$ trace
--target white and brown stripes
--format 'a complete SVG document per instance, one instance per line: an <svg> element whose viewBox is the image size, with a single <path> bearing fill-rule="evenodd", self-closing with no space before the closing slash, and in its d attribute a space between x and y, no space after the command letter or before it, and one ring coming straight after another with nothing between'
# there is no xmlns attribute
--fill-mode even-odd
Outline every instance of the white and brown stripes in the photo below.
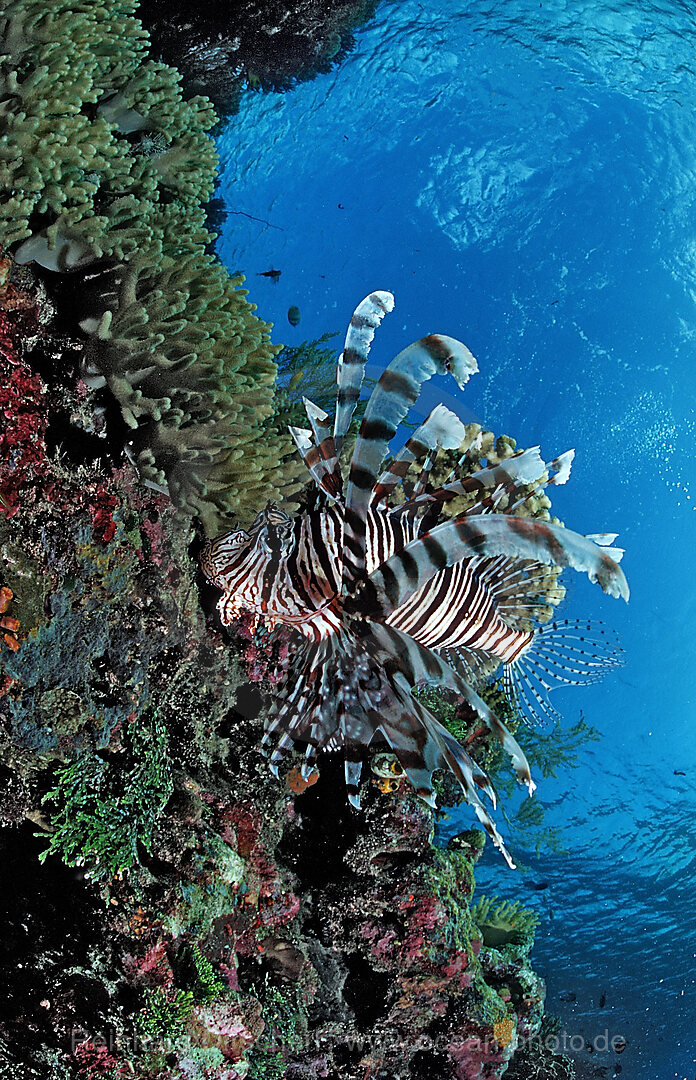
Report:
<svg viewBox="0 0 696 1080"><path fill-rule="evenodd" d="M339 358L337 372L337 403L334 426L334 442L336 450L339 453L359 399L364 373L364 369L375 332L385 314L393 310L394 298L390 292L374 292L364 299L357 307L350 321L343 352Z"/></svg>
<svg viewBox="0 0 696 1080"><path fill-rule="evenodd" d="M371 574L364 589L363 610L372 617L386 618L404 604L441 571L467 558L499 555L585 571L592 582L598 582L605 592L628 599L629 591L623 572L607 552L593 541L562 527L542 521L499 514L472 516L464 514L438 526L410 543Z"/></svg>
<svg viewBox="0 0 696 1080"><path fill-rule="evenodd" d="M246 608L270 626L279 621L300 631L281 684L277 687L263 745L275 745L270 762L274 770L294 744L306 746L303 775L307 776L319 751L342 749L349 798L357 807L362 758L373 741L385 740L421 797L433 801L433 772L445 768L453 774L495 844L513 865L480 796L496 797L485 773L410 691L430 683L460 694L510 755L518 781L534 791L527 760L513 736L473 688L502 662L511 693L526 691L541 704L555 673L564 682L589 681L616 655L591 642L582 628L545 628L534 624L535 606L555 604L548 591L549 566L580 569L612 595L629 597L612 533L582 537L559 526L513 515L514 506L548 484L566 482L572 457L570 452L545 465L536 447L482 470L474 467L481 439L474 440L445 484L428 494L429 472L438 447L456 448L466 440L464 424L439 405L385 468L388 445L427 377L447 371L462 386L477 367L470 351L454 339L432 335L409 346L392 361L371 395L357 439L344 496L338 455L359 398L365 363L375 329L394 302L389 293L373 293L355 310L339 365L337 406L333 429L325 412L305 399L309 427L291 432L316 484L328 496L293 521L270 504L247 532L238 530L209 545L200 562L207 576L223 590L217 609L227 625ZM412 464L426 458L411 499L391 509L389 500ZM434 528L442 504L458 496L475 496L468 511Z"/></svg>
<svg viewBox="0 0 696 1080"><path fill-rule="evenodd" d="M477 368L476 362L466 346L452 338L436 335L431 335L412 344L394 358L380 378L370 397L352 458L345 502L343 588L344 593L352 593L365 572L365 535L367 512L373 497L373 490L390 441L418 396L422 383L437 373L451 373L461 387Z"/></svg>

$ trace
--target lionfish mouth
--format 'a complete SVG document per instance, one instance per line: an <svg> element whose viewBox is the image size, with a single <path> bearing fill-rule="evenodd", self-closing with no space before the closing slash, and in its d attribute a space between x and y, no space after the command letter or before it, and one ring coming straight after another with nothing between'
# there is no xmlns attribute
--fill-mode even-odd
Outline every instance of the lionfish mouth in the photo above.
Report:
<svg viewBox="0 0 696 1080"><path fill-rule="evenodd" d="M614 534L581 535L530 515L530 499L569 479L572 451L544 463L537 448L486 461L479 442L452 411L438 404L397 453L387 460L388 446L428 378L449 373L462 389L479 367L467 347L449 336L429 335L406 348L390 362L369 397L344 483L339 457L360 396L366 360L376 329L395 301L387 291L366 296L353 314L338 365L336 412L332 423L322 409L304 398L309 427L289 430L320 494L317 506L293 520L270 503L247 533L235 529L210 545L200 561L206 576L223 591L217 607L224 625L248 609L268 625L293 625L303 635L275 690L263 742L275 775L286 754L297 745L305 745L304 777L310 774L320 751L342 750L349 801L359 808L361 768L367 747L386 744L418 795L434 806L433 774L448 770L509 866L515 866L481 797L496 801L490 779L412 690L427 684L458 694L509 756L518 781L532 793L535 787L525 755L510 731L478 693L501 666L507 691L521 715L534 721L554 714L547 697L554 683L587 683L618 663L618 648L604 629L598 633L586 623L543 623L562 596L555 583L559 570L568 567L584 572L608 594L629 599ZM438 451L459 451L455 467L442 483L432 480ZM448 503L464 499L467 508L447 517Z"/></svg>

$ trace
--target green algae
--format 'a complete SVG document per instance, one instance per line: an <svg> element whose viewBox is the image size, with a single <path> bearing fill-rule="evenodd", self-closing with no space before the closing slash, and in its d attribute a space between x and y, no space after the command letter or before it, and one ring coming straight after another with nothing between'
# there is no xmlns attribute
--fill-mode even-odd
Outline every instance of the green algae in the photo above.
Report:
<svg viewBox="0 0 696 1080"><path fill-rule="evenodd" d="M95 880L110 880L140 862L139 845L151 854L155 826L172 792L172 779L167 754L167 734L157 717L141 717L129 726L125 741L130 761L128 765L94 755L79 757L68 765L58 767L55 787L44 796L43 803L51 805L49 843L39 860L43 862L49 854L58 854L68 866L85 866L87 876Z"/></svg>

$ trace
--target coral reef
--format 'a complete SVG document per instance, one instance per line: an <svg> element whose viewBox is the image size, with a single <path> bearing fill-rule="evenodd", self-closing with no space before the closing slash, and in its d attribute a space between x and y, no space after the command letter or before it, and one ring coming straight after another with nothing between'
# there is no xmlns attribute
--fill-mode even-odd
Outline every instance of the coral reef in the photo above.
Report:
<svg viewBox="0 0 696 1080"><path fill-rule="evenodd" d="M493 897L480 897L471 908L471 917L481 933L483 945L487 948L496 948L499 952L506 949L510 950L516 955L529 952L539 920L538 916L534 911L525 908L518 902L513 903Z"/></svg>
<svg viewBox="0 0 696 1080"><path fill-rule="evenodd" d="M4 7L0 24L0 95L6 104L0 119L0 167L4 193L0 201L0 239L17 263L39 267L49 289L61 298L61 315L85 341L81 368L90 387L107 386L117 400L129 431L130 453L143 480L167 490L177 505L199 515L209 533L219 530L227 514L246 517L273 492L296 490L288 440L272 420L275 367L268 326L256 317L238 278L233 279L206 249L213 238L206 229L203 205L213 190L217 157L208 131L216 121L210 102L200 97L183 100L177 71L147 58L148 37L135 16L136 0L123 0L107 8L61 1L15 0Z"/></svg>
<svg viewBox="0 0 696 1080"><path fill-rule="evenodd" d="M273 346L242 292L208 254L201 204L210 189L215 161L206 133L214 118L207 102L182 100L175 71L147 59L147 41L129 0L104 7L67 0L13 2L1 14L2 241L10 251L0 258L0 392L4 421L0 462L0 849L10 888L0 894L4 981L0 1015L0 1077L33 1080L264 1080L498 1077L524 1059L520 1040L541 1031L543 988L530 967L527 947L489 948L469 908L483 835L474 829L449 851L433 847L433 813L410 796L391 755L374 755L365 816L358 818L338 797L332 762L306 777L292 759L280 785L256 752L274 679L293 645L288 636L254 633L244 616L224 634L212 617L213 599L198 572L195 517L212 531L231 513L243 516L277 489L286 497L295 484L277 415L293 403L275 392Z"/></svg>
<svg viewBox="0 0 696 1080"><path fill-rule="evenodd" d="M430 475L433 488L443 484L459 462L466 475L473 475L483 467L493 467L510 458L518 449L514 439L506 435L497 436L477 423L466 424L466 437L456 451L440 450ZM550 516L551 501L546 492L533 485L520 485L514 497L517 503L514 509L507 509L511 496L504 495L496 507L501 512L511 512L516 516L561 524L558 518ZM544 566L539 582L540 603L530 608L527 624L530 629L536 623L543 623L552 618L555 609L565 596L566 589L559 581L561 571L557 566ZM444 518L452 518L470 508L478 498L474 492L451 499L440 508ZM419 476L420 466L413 464L410 469L403 494L397 492L394 502L408 497Z"/></svg>
<svg viewBox="0 0 696 1080"><path fill-rule="evenodd" d="M378 778L390 763L380 760L373 763L374 780L361 823L332 798L337 778L325 763L319 781L295 801L299 819L285 833L280 851L305 884L303 912L310 958L322 980L309 1011L309 1030L319 1051L319 1061L308 1062L306 1050L287 1070L290 1077L340 1076L348 1078L381 1077L451 1077L460 1080L502 1076L519 1042L538 1033L543 1009L544 986L532 972L522 949L509 958L486 949L469 907L480 844L472 844L470 852L438 850L432 846L433 812L409 792L407 783L385 791Z"/></svg>
<svg viewBox="0 0 696 1080"><path fill-rule="evenodd" d="M503 720L510 731L518 737L534 774L546 778L557 775L559 770L577 767L579 748L600 738L599 733L582 717L567 729L558 719L547 732L524 725L506 696L500 680L493 680L480 687L480 694L492 710ZM423 688L415 693L438 719L483 765L487 774L493 779L497 793L510 801L514 791L514 781L508 774L505 757L497 743L468 704L455 694L435 688ZM546 826L543 802L534 794L507 815L508 830L516 846L539 853L544 850L559 854L565 853L561 828ZM452 809L461 803L459 789L445 776L439 781L440 804ZM461 846L466 847L469 833L461 833ZM447 829L437 829L446 835ZM445 814L444 825L449 817Z"/></svg>
<svg viewBox="0 0 696 1080"><path fill-rule="evenodd" d="M268 90L285 90L298 83L330 70L353 48L353 32L375 14L376 0L292 0L288 3L277 0L246 0L222 7L213 0L207 0L194 6L187 0L142 0L140 16L152 33L159 56L182 71L188 86L210 96L222 113L234 112L244 87Z"/></svg>

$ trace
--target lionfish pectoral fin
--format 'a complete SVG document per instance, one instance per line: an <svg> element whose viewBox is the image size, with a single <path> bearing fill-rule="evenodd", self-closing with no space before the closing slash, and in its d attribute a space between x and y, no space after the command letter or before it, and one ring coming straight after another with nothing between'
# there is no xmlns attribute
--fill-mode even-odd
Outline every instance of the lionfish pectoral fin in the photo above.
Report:
<svg viewBox="0 0 696 1080"><path fill-rule="evenodd" d="M472 517L462 514L414 540L384 562L369 575L369 603L373 606L364 613L384 619L408 600L444 568L474 556L487 557L502 555L583 571L607 593L629 599L628 585L621 569L604 548L572 531L545 521L500 514L489 514Z"/></svg>
<svg viewBox="0 0 696 1080"><path fill-rule="evenodd" d="M372 636L374 653L381 663L395 670L391 677L397 686L402 679L409 688L424 684L438 685L461 695L500 743L510 758L518 783L524 784L531 794L535 786L531 776L529 764L521 748L505 725L465 680L441 657L431 650L421 645L413 638L390 625L374 623L372 627Z"/></svg>
<svg viewBox="0 0 696 1080"><path fill-rule="evenodd" d="M561 620L538 627L528 648L511 664L505 666L505 689L519 713L525 720L544 725L547 719L557 723L562 718L549 700L551 690L570 685L588 685L601 680L607 672L623 665L622 652L618 634L598 622L586 620Z"/></svg>
<svg viewBox="0 0 696 1080"><path fill-rule="evenodd" d="M547 467L541 458L538 447L533 447L500 462L498 465L481 469L461 479L449 478L444 485L426 494L418 488L410 500L394 509L396 515L428 503L445 503L463 495L475 495L478 501L466 511L470 514L475 514L477 506L488 501L496 491L501 498L504 494L513 495L518 489L537 483ZM528 496L526 492L520 502L524 502Z"/></svg>
<svg viewBox="0 0 696 1080"><path fill-rule="evenodd" d="M359 809L360 803L359 785L362 772L362 757L357 758L351 755L350 748L346 748L344 752L344 770L346 787L349 801L352 805Z"/></svg>
<svg viewBox="0 0 696 1080"><path fill-rule="evenodd" d="M605 554L610 556L616 563L620 562L625 553L625 549L617 548L612 546L618 537L618 534L612 533L603 533L599 534L586 534L585 538L593 542L604 550Z"/></svg>
<svg viewBox="0 0 696 1080"><path fill-rule="evenodd" d="M432 786L432 776L436 769L448 769L458 782L466 800L473 808L479 820L511 869L516 867L493 820L479 797L477 787L485 791L495 807L495 794L488 778L459 744L422 703L413 698L402 675L395 678L395 690L411 716L410 729L405 731L401 722L397 726L386 717L382 718L381 729L419 796L431 806L436 806ZM408 703L403 697L408 693Z"/></svg>

